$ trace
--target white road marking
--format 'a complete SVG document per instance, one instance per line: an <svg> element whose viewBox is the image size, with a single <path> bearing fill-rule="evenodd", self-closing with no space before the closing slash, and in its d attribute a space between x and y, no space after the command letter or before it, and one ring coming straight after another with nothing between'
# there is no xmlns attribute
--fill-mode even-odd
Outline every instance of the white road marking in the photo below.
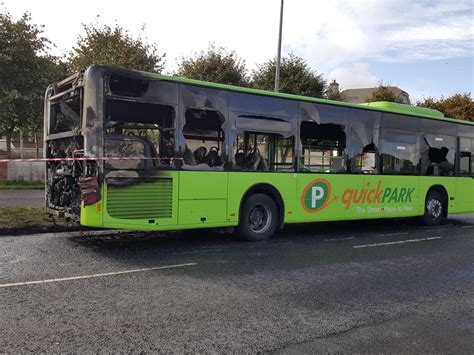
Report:
<svg viewBox="0 0 474 355"><path fill-rule="evenodd" d="M470 225L466 226L462 226L461 228L465 229L469 228L473 228L474 226Z"/></svg>
<svg viewBox="0 0 474 355"><path fill-rule="evenodd" d="M354 248L358 248L375 247L380 246L391 245L409 243L424 241L427 241L441 239L441 237L432 237L428 238L424 238L416 239L405 240L390 242L372 244L358 245L352 247Z"/></svg>
<svg viewBox="0 0 474 355"><path fill-rule="evenodd" d="M448 227L449 228L441 228L437 227L439 228L424 229L424 231L429 232L433 232L440 231L448 230L452 229Z"/></svg>
<svg viewBox="0 0 474 355"><path fill-rule="evenodd" d="M329 239L325 239L322 241L327 242L341 241L348 240L352 240L356 238L354 237L344 237L346 238L341 238Z"/></svg>
<svg viewBox="0 0 474 355"><path fill-rule="evenodd" d="M223 250L222 248L208 248L210 249L205 249L189 251L185 252L178 252L172 254L174 255L180 255L193 254L206 253L219 252Z"/></svg>
<svg viewBox="0 0 474 355"><path fill-rule="evenodd" d="M184 267L189 266L196 266L198 263L186 263L184 264L180 264L156 267L136 269L105 273L78 276L62 278L50 279L31 281L4 284L0 284L0 288L4 288L20 286L33 285L39 284L59 282L75 280L95 278L105 277L112 276L135 273L151 271Z"/></svg>
<svg viewBox="0 0 474 355"><path fill-rule="evenodd" d="M397 233L393 233L385 234L376 235L379 237L395 236L400 235L405 235L409 233L407 232L401 232Z"/></svg>

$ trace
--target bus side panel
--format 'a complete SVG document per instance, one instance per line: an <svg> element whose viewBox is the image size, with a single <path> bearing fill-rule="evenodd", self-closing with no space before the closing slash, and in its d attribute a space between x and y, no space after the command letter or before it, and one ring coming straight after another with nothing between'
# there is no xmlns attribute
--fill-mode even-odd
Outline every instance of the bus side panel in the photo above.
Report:
<svg viewBox="0 0 474 355"><path fill-rule="evenodd" d="M420 208L420 198L419 177L417 176L366 175L365 184L368 191L366 198L365 204L360 211L366 218L382 218L405 217L415 216L423 214Z"/></svg>
<svg viewBox="0 0 474 355"><path fill-rule="evenodd" d="M455 203L456 199L456 177L426 176L421 176L420 179L420 192L421 194L419 204L422 211L424 211L424 208L427 194L430 188L435 185L439 186L443 186L446 190L448 194L448 213L456 213L456 207Z"/></svg>
<svg viewBox="0 0 474 355"><path fill-rule="evenodd" d="M103 226L107 228L118 228L144 230L172 229L177 225L178 219L178 187L179 171L160 171L156 176L154 180L140 182L121 187L109 187L104 183L102 200L103 218Z"/></svg>
<svg viewBox="0 0 474 355"><path fill-rule="evenodd" d="M300 205L298 211L298 222L327 221L400 217L415 216L421 214L419 207L418 176L389 176L367 175L343 175L301 174L298 178L298 195L300 199Z"/></svg>
<svg viewBox="0 0 474 355"><path fill-rule="evenodd" d="M461 213L474 212L474 178L470 177L457 177L456 180L456 187L455 206L456 206L455 213Z"/></svg>
<svg viewBox="0 0 474 355"><path fill-rule="evenodd" d="M181 225L196 225L194 224L204 225L210 223L225 223L227 219L228 172L186 171L180 171L179 176L179 206L178 223Z"/></svg>
<svg viewBox="0 0 474 355"><path fill-rule="evenodd" d="M227 209L228 213L228 221L237 224L239 219L239 211L242 199L245 193L253 186L260 184L267 184L273 186L280 194L283 200L285 207L284 215L285 217L285 221L290 221L294 218L297 204L296 195L296 174L288 173L276 173L254 172L233 172L229 174L229 188Z"/></svg>
<svg viewBox="0 0 474 355"><path fill-rule="evenodd" d="M333 221L346 219L346 212L351 208L350 204L343 204L342 199L345 191L348 190L362 189L364 185L364 176L360 175L330 174L298 174L297 193L298 205L296 209L295 222ZM356 213L350 210L350 213Z"/></svg>

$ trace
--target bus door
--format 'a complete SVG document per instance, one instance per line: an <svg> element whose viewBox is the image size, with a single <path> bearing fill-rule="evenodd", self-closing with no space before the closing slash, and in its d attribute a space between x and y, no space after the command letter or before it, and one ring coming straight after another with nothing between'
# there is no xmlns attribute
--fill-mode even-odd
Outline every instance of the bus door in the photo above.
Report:
<svg viewBox="0 0 474 355"><path fill-rule="evenodd" d="M419 170L418 135L413 132L390 129L382 129L381 135L379 173L378 175L366 175L365 186L367 193L365 197L367 208L367 212L368 218L383 218L412 216L420 214Z"/></svg>
<svg viewBox="0 0 474 355"><path fill-rule="evenodd" d="M470 212L474 211L474 139L466 138L459 138L459 176L456 180L456 203L455 201L456 210L455 211L459 213L464 212Z"/></svg>

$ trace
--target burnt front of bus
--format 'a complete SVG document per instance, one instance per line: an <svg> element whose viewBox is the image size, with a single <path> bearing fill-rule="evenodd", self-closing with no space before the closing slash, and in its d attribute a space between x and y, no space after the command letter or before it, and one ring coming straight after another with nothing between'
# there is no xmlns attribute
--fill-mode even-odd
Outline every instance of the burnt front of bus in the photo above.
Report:
<svg viewBox="0 0 474 355"><path fill-rule="evenodd" d="M47 162L47 192L46 203L49 212L83 222L80 216L82 208L100 203L103 193L107 193L106 206L109 215L119 219L144 219L152 215L165 217L171 213L171 193L172 183L159 172L179 167L181 161L175 157L175 115L177 104L177 88L172 84L149 79L140 73L102 66L92 66L85 71L49 87L46 94L45 115L45 157L63 160ZM157 207L153 203L147 208L146 204L151 201L149 193L169 195L159 196L163 203ZM128 187L149 185L153 185L151 189L144 188L128 192Z"/></svg>

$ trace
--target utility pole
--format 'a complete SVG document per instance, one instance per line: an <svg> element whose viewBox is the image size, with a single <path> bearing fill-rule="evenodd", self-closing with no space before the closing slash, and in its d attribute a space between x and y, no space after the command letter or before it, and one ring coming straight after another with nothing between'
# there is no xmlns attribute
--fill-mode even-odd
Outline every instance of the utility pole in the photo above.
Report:
<svg viewBox="0 0 474 355"><path fill-rule="evenodd" d="M279 91L280 77L280 72L281 52L282 31L283 16L283 12L284 0L281 0L280 18L279 27L278 47L277 54L276 69L275 76L275 80L274 91L277 92Z"/></svg>

